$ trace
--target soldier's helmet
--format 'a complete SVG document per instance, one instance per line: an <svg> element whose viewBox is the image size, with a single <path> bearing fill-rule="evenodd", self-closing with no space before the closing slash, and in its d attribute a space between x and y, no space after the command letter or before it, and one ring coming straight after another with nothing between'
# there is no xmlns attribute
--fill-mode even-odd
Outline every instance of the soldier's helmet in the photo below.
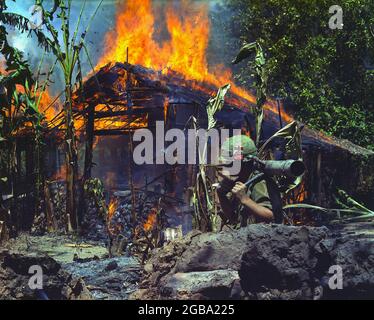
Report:
<svg viewBox="0 0 374 320"><path fill-rule="evenodd" d="M257 150L256 146L254 142L250 137L243 135L236 135L231 137L224 142L221 147L221 152L220 159L223 161L227 161L240 160L244 158L249 155L256 156L257 154Z"/></svg>

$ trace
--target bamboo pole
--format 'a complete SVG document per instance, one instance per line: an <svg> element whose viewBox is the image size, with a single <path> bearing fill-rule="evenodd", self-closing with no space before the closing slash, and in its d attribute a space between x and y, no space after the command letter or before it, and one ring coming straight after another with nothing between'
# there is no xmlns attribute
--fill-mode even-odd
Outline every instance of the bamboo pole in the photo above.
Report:
<svg viewBox="0 0 374 320"><path fill-rule="evenodd" d="M135 230L135 225L137 218L137 214L135 206L136 204L135 190L133 180L133 163L132 159L133 155L133 144L132 137L133 139L132 130L129 130L129 147L130 151L129 166L128 165L129 182L131 193L131 222ZM130 110L129 117L129 123L133 122L132 121L132 107L131 96L129 91L131 86L131 80L129 72L127 72L126 82L127 100L127 105L129 112ZM129 63L128 58L129 60L129 48L127 48L126 51L126 63Z"/></svg>
<svg viewBox="0 0 374 320"><path fill-rule="evenodd" d="M87 180L91 178L91 173L93 158L93 150L94 128L94 121L95 117L94 110L95 109L94 105L90 105L88 108L88 112L86 124L86 144L85 155L84 176L84 180Z"/></svg>
<svg viewBox="0 0 374 320"><path fill-rule="evenodd" d="M46 204L47 222L48 232L55 231L58 229L58 226L55 215L50 192L48 183L45 183L44 190Z"/></svg>

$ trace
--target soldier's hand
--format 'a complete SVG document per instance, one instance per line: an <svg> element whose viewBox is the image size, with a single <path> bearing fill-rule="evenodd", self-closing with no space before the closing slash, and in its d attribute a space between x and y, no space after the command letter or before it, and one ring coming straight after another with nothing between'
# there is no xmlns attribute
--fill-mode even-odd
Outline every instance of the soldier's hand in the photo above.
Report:
<svg viewBox="0 0 374 320"><path fill-rule="evenodd" d="M221 176L220 183L219 187L217 188L217 192L221 194L226 194L231 191L231 190L234 186L235 185L235 181L234 181L229 178L225 176Z"/></svg>
<svg viewBox="0 0 374 320"><path fill-rule="evenodd" d="M236 182L236 183L232 190L232 193L241 201L247 197L247 192L246 194L247 187L244 183L240 182Z"/></svg>

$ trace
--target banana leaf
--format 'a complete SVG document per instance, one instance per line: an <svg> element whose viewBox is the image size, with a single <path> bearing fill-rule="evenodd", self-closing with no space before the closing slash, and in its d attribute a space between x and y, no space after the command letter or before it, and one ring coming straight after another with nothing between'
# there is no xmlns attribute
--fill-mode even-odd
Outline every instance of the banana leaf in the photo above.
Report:
<svg viewBox="0 0 374 320"><path fill-rule="evenodd" d="M301 159L302 157L301 133L301 131L297 122L294 121L289 124L278 131L263 144L259 150L259 155L260 157L264 155L266 149L271 142L276 138L282 138L287 141L285 146L286 150L286 157L294 159Z"/></svg>
<svg viewBox="0 0 374 320"><path fill-rule="evenodd" d="M236 57L232 62L232 64L237 64L248 58L252 56L255 51L256 47L256 42L251 42L253 43L246 44L242 47Z"/></svg>
<svg viewBox="0 0 374 320"><path fill-rule="evenodd" d="M215 127L216 123L215 114L221 110L223 109L225 96L230 88L231 88L230 84L226 84L226 85L220 88L219 89L217 93L216 97L209 99L207 107L208 123L208 131L213 128Z"/></svg>
<svg viewBox="0 0 374 320"><path fill-rule="evenodd" d="M356 217L350 218L345 219L345 221L350 222L354 222L359 220L370 219L374 219L374 213L370 214L368 214Z"/></svg>
<svg viewBox="0 0 374 320"><path fill-rule="evenodd" d="M199 159L199 170L196 177L195 185L193 191L192 201L194 208L194 220L198 228L203 231L215 230L216 218L214 211L214 204L211 185L212 184L207 175L206 166L203 164L206 156L205 155L208 147L207 142L209 142L205 138L203 147L197 144ZM215 114L223 109L225 96L230 88L230 84L226 84L218 90L216 96L210 99L206 108L208 119L208 131L214 128L216 124ZM188 123L192 123L193 128L197 133L198 127L196 118L191 117ZM203 154L199 153L203 148ZM205 230L202 228L208 228Z"/></svg>
<svg viewBox="0 0 374 320"><path fill-rule="evenodd" d="M294 121L289 124L278 131L271 137L265 142L259 150L259 157L262 158L265 156L266 150L270 143L276 138L281 138L286 140L285 149L285 159L302 160L302 150L301 135L301 131L297 122ZM297 187L302 182L303 176L299 176L289 183L286 189L286 193Z"/></svg>
<svg viewBox="0 0 374 320"><path fill-rule="evenodd" d="M256 144L258 147L260 139L262 126L264 116L263 105L265 104L267 95L267 88L268 78L265 66L266 62L265 56L261 46L258 42L252 42L252 43L244 45L240 50L236 58L231 63L236 64L252 56L252 54L255 54L255 58L253 64L255 71L255 77L256 99L256 106L254 110L255 115L256 119Z"/></svg>
<svg viewBox="0 0 374 320"><path fill-rule="evenodd" d="M350 196L343 190L339 189L337 193L339 198L336 198L337 201L343 205L351 209L357 209L367 213L373 213L372 211L361 204L354 199Z"/></svg>
<svg viewBox="0 0 374 320"><path fill-rule="evenodd" d="M325 208L318 206L308 204L304 203L299 203L297 204L293 204L287 205L283 207L283 210L292 209L308 209L320 211L327 213L337 212L336 213L339 218L340 218L346 221L352 221L361 219L374 218L374 213L373 211L369 211L369 212L361 210L355 209L349 209L329 208ZM360 216L352 217L341 218L340 214L341 213L353 214L357 214Z"/></svg>

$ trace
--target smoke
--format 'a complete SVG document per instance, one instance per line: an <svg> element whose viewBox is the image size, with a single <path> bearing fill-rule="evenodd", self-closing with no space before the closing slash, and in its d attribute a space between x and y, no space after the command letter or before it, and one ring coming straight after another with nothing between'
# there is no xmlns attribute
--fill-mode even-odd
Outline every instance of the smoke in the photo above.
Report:
<svg viewBox="0 0 374 320"><path fill-rule="evenodd" d="M210 6L210 14L211 30L209 46L207 58L211 65L224 65L232 70L234 74L240 70L240 66L233 66L231 62L239 51L242 44L237 38L232 35L231 25L233 18L233 11L224 4L228 1L211 1Z"/></svg>
<svg viewBox="0 0 374 320"><path fill-rule="evenodd" d="M115 2L106 0L102 4L93 21L85 41L90 57L94 66L104 49L104 41L105 33L113 27L113 19L115 12ZM24 53L24 57L28 60L33 70L37 70L44 52L44 49L39 46L35 37L22 33L11 27L7 27L8 37L9 43ZM35 4L34 0L26 0L24 1L8 1L8 11L22 15L28 18L32 18L30 8ZM98 5L100 1L96 0L86 1L84 13L82 16L78 36L82 33L88 24L91 17ZM63 76L60 68L57 64L50 90L53 96L59 94L63 85ZM70 20L71 25L70 28L72 33L74 32L82 6L85 1L72 1L71 15ZM43 73L47 73L50 67L54 64L55 58L52 53L45 53L42 68ZM81 58L83 75L90 73L92 71L88 58L82 49ZM55 30L61 31L61 26L59 23L59 19L55 19L54 24ZM44 5L47 9L53 7L53 1L44 1ZM63 45L63 40L61 37L58 41ZM45 27L40 28L47 34Z"/></svg>
<svg viewBox="0 0 374 320"><path fill-rule="evenodd" d="M188 1L190 11L197 10L204 3L208 5L210 10L211 28L211 35L208 53L208 60L212 65L221 64L228 66L238 45L230 43L225 29L229 16L227 9L223 6L223 1L217 0L203 0L199 1ZM95 66L101 56L106 49L105 36L107 32L113 29L115 22L115 17L118 1L112 0L104 0L92 23L85 40L93 66ZM33 70L37 70L39 64L44 50L38 46L37 41L34 36L28 36L12 28L8 27L8 42L23 52L25 57L29 62ZM165 6L171 4L177 7L184 4L182 3L186 1L174 0L153 0L153 7L157 21L157 27L155 39L161 42L168 39L169 35L167 34L163 14ZM15 2L11 1L7 1L8 11L17 13L27 17L31 18L30 8L35 4L34 0L28 0L18 1ZM79 34L80 35L89 22L90 18L99 4L100 0L90 0L86 1L84 13L81 19ZM58 95L61 91L63 87L63 78L61 68L57 66L53 76L53 82L49 89L50 93L54 96ZM70 24L71 33L73 34L84 0L72 1ZM84 51L82 49L81 58L81 63L83 76L88 75L92 70L91 66ZM45 54L42 70L45 74L55 61L53 54ZM53 8L53 0L48 0L44 2L45 8ZM60 32L61 26L59 23L59 19L55 19L54 26ZM63 44L63 39L59 39L60 43ZM42 27L41 31L45 31L45 27ZM122 2L127 0L118 0Z"/></svg>

